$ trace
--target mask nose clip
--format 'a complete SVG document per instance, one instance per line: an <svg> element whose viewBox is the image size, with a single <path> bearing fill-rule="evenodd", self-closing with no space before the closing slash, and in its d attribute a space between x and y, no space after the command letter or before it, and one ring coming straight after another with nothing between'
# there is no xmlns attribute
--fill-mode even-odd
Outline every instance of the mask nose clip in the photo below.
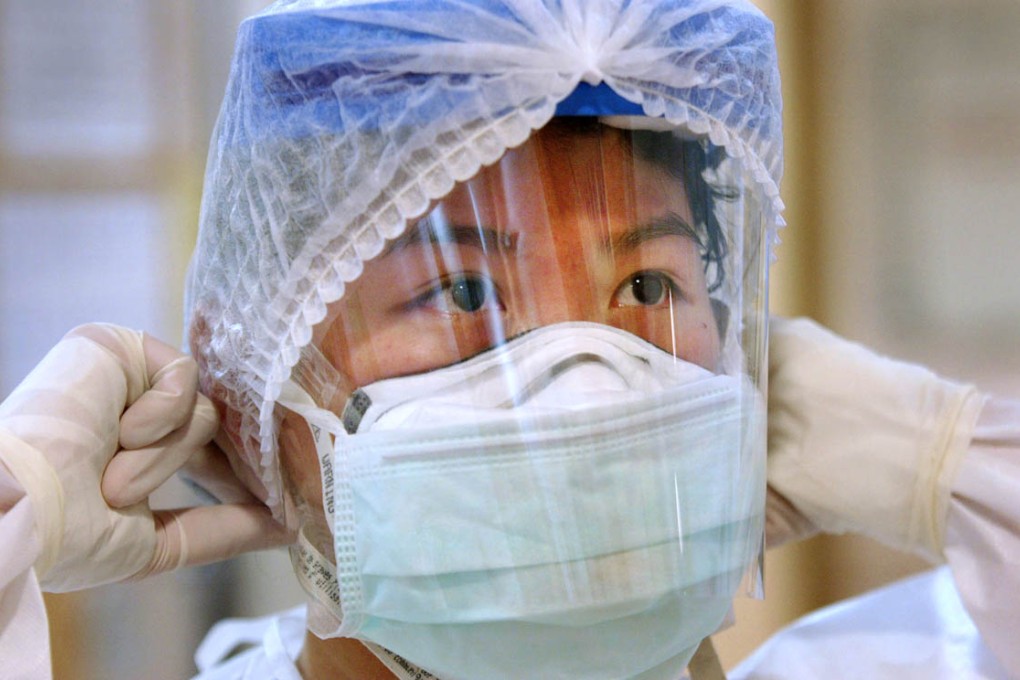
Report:
<svg viewBox="0 0 1020 680"><path fill-rule="evenodd" d="M563 358L545 369L539 375L532 377L516 395L509 406L517 407L525 404L534 405L562 406L565 402L575 406L583 402L585 394L597 391L624 390L628 389L628 382L616 365L605 357L591 352L581 352Z"/></svg>
<svg viewBox="0 0 1020 680"><path fill-rule="evenodd" d="M564 322L531 331L460 363L409 376L390 378L368 384L352 392L339 418L345 435L375 430L431 427L477 417L481 413L511 421L534 413L550 411L560 413L621 402L713 376L707 369L682 361L642 339L616 328L584 322Z"/></svg>

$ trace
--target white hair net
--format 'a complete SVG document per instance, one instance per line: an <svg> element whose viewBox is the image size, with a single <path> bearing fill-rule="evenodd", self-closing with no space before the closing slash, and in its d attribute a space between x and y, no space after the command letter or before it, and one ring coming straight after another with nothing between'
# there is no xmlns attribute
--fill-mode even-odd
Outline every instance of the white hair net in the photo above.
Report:
<svg viewBox="0 0 1020 680"><path fill-rule="evenodd" d="M387 0L372 2L282 0L241 25L227 90L209 154L198 244L190 269L186 299L190 347L203 368L205 388L226 405L239 464L258 472L267 504L282 514L282 485L278 469L275 406L282 386L312 338L312 330L368 261L458 181L470 178L551 119L559 104L579 88L602 84L634 106L633 112L662 118L722 147L759 186L770 242L782 220L778 187L782 171L781 99L772 24L751 3L738 0Z"/></svg>

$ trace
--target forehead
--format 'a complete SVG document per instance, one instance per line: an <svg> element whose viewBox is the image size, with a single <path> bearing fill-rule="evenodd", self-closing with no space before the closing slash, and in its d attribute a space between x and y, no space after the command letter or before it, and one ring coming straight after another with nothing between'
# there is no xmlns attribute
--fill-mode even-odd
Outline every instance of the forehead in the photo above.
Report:
<svg viewBox="0 0 1020 680"><path fill-rule="evenodd" d="M439 204L448 218L456 222L479 220L490 226L526 229L528 225L551 219L575 223L578 219L611 223L622 230L629 224L672 213L690 221L690 208L680 169L683 161L678 143L676 157L660 154L655 161L631 140L631 132L596 124L555 121L534 134L522 145L509 151L495 164L482 169L475 177L456 186ZM670 142L667 134L661 134L663 143Z"/></svg>

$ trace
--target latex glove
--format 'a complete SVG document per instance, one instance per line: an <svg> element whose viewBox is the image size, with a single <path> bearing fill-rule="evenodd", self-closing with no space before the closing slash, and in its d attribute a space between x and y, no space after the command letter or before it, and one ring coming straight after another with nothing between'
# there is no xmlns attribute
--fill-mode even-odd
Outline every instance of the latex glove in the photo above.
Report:
<svg viewBox="0 0 1020 680"><path fill-rule="evenodd" d="M969 444L984 400L974 387L943 380L925 368L881 357L863 347L840 338L809 320L772 319L770 335L768 429L768 480L770 484L813 524L828 533L859 532L898 549L914 552L935 561L941 560L952 479Z"/></svg>
<svg viewBox="0 0 1020 680"><path fill-rule="evenodd" d="M52 591L72 590L143 576L170 569L224 559L245 551L283 544L290 539L261 504L212 506L152 512L147 497L183 464L209 454L202 449L216 432L218 421L213 405L197 391L197 369L193 360L149 336L112 325L90 324L75 329L57 344L0 406L0 460L24 487L31 501L43 549L34 566L43 588Z"/></svg>

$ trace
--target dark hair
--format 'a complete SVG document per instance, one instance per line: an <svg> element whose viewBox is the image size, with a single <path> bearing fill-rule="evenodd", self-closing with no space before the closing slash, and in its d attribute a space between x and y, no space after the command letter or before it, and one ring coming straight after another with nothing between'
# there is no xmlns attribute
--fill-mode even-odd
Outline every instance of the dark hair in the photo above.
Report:
<svg viewBox="0 0 1020 680"><path fill-rule="evenodd" d="M726 274L724 264L729 248L725 233L716 211L716 201L736 199L736 191L730 187L711 185L705 178L706 171L716 169L725 157L725 151L705 140L682 138L670 131L630 130L619 130L632 146L637 157L652 162L683 182L693 217L706 273L712 272L712 278L706 282L709 293L716 292L724 283ZM544 129L554 133L575 134L600 134L605 128L595 117L585 116L554 118Z"/></svg>

